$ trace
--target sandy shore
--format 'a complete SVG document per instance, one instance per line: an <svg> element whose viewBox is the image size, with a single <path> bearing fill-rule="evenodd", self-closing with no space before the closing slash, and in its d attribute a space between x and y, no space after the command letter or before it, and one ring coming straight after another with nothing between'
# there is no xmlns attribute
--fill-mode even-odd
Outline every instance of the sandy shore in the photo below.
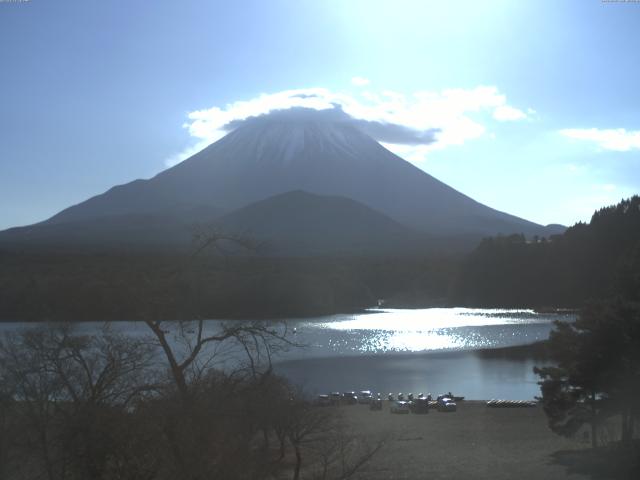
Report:
<svg viewBox="0 0 640 480"><path fill-rule="evenodd" d="M562 459L578 450L585 450L589 445L576 440L570 440L557 436L548 429L545 415L540 407L507 409L487 408L484 402L466 401L460 403L456 413L440 413L434 410L425 415L408 414L404 415L390 414L386 401L382 412L371 411L364 405L340 407L352 431L374 436L387 435L389 439L383 450L359 472L356 478L367 479L464 479L468 478L509 479L578 479L591 477L580 474L570 474Z"/></svg>

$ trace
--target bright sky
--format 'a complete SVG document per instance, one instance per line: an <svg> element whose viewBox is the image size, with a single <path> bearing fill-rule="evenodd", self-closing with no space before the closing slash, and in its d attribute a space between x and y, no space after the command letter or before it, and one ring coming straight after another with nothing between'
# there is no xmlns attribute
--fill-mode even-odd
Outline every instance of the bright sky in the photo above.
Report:
<svg viewBox="0 0 640 480"><path fill-rule="evenodd" d="M124 182L152 176L218 136L224 123L292 105L324 108L333 101L355 118L397 124L423 133L436 132L434 142L384 144L389 148L451 186L488 205L543 224L588 220L594 210L640 192L640 2L595 0L467 1L277 0L239 1L0 0L0 229L41 221L66 207Z"/></svg>

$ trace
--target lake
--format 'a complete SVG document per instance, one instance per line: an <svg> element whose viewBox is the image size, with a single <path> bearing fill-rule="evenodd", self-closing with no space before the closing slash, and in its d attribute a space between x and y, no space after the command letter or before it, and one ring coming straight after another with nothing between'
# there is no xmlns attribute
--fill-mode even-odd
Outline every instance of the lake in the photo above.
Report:
<svg viewBox="0 0 640 480"><path fill-rule="evenodd" d="M543 365L544 361L523 353L515 354L490 349L526 345L548 338L555 320L574 320L574 314L552 313L541 314L530 310L432 308L428 309L373 309L362 313L287 319L288 326L295 328L294 340L307 347L288 351L276 359L275 370L303 386L310 394L368 389L377 392L431 393L435 395L449 391L470 399L506 398L527 400L539 394L537 379L532 370L535 365ZM147 326L140 322L112 322L111 329L133 335L148 335ZM103 324L99 322L81 322L75 327L79 333L96 333ZM13 331L33 325L21 323L0 323L0 332ZM215 329L221 320L208 320L206 329Z"/></svg>
<svg viewBox="0 0 640 480"><path fill-rule="evenodd" d="M297 340L310 346L302 350L291 351L276 366L276 370L303 386L311 394L333 391L370 390L378 392L430 393L434 395L450 391L470 399L501 398L523 400L531 399L540 394L536 376L533 372L534 365L544 365L545 361L526 354L495 351L489 349L527 345L547 338L555 320L571 321L576 317L572 314L556 313L541 314L530 310L511 310L443 308L413 310L397 309L370 310L363 314L329 316L294 322Z"/></svg>

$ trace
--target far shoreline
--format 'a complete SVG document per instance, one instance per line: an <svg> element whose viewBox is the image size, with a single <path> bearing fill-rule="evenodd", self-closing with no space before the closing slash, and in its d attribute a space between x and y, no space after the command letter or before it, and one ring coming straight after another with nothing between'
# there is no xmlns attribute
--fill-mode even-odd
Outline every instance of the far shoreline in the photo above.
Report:
<svg viewBox="0 0 640 480"><path fill-rule="evenodd" d="M566 308L562 307L554 308L539 308L528 306L486 306L448 305L436 304L421 306L409 305L411 306L389 305L385 304L381 306L374 305L361 308L336 311L331 310L312 312L288 313L280 315L261 315L258 319L258 315L221 315L216 318L212 316L203 320L208 321L246 321L255 320L276 322L289 320L294 321L322 317L328 317L340 315L361 315L374 314L379 311L390 310L404 310L411 311L433 309L462 309L485 310L528 311L541 315L549 314L570 315L575 315L580 312L580 308ZM118 318L114 319L96 318L72 318L62 319L54 317L39 319L28 318L22 319L16 319L0 318L0 324L7 323L23 323L27 324L48 323L88 323L92 322L99 323L144 322L145 318ZM197 320L159 318L164 322L192 322Z"/></svg>

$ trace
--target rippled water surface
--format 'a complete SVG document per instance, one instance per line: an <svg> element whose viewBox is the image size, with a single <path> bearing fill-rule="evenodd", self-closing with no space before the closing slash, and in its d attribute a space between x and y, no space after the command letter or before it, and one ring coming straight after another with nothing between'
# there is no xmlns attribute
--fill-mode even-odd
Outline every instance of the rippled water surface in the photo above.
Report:
<svg viewBox="0 0 640 480"><path fill-rule="evenodd" d="M371 310L364 314L330 316L295 322L298 341L309 345L304 355L318 357L343 355L421 352L486 349L530 344L547 338L555 320L571 320L573 315L556 313L548 314L539 314L529 310L500 310L453 308L412 309L395 309Z"/></svg>
<svg viewBox="0 0 640 480"><path fill-rule="evenodd" d="M555 320L569 321L575 317L571 314L539 314L530 310L496 310L453 308L435 308L414 310L372 310L364 314L332 316L294 322L297 340L309 347L291 352L275 368L313 393L370 389L379 392L419 392L436 394L450 391L470 399L504 398L509 399L531 399L540 394L533 366L547 364L545 359L534 358L526 352L494 351L488 349L526 345L548 338Z"/></svg>

